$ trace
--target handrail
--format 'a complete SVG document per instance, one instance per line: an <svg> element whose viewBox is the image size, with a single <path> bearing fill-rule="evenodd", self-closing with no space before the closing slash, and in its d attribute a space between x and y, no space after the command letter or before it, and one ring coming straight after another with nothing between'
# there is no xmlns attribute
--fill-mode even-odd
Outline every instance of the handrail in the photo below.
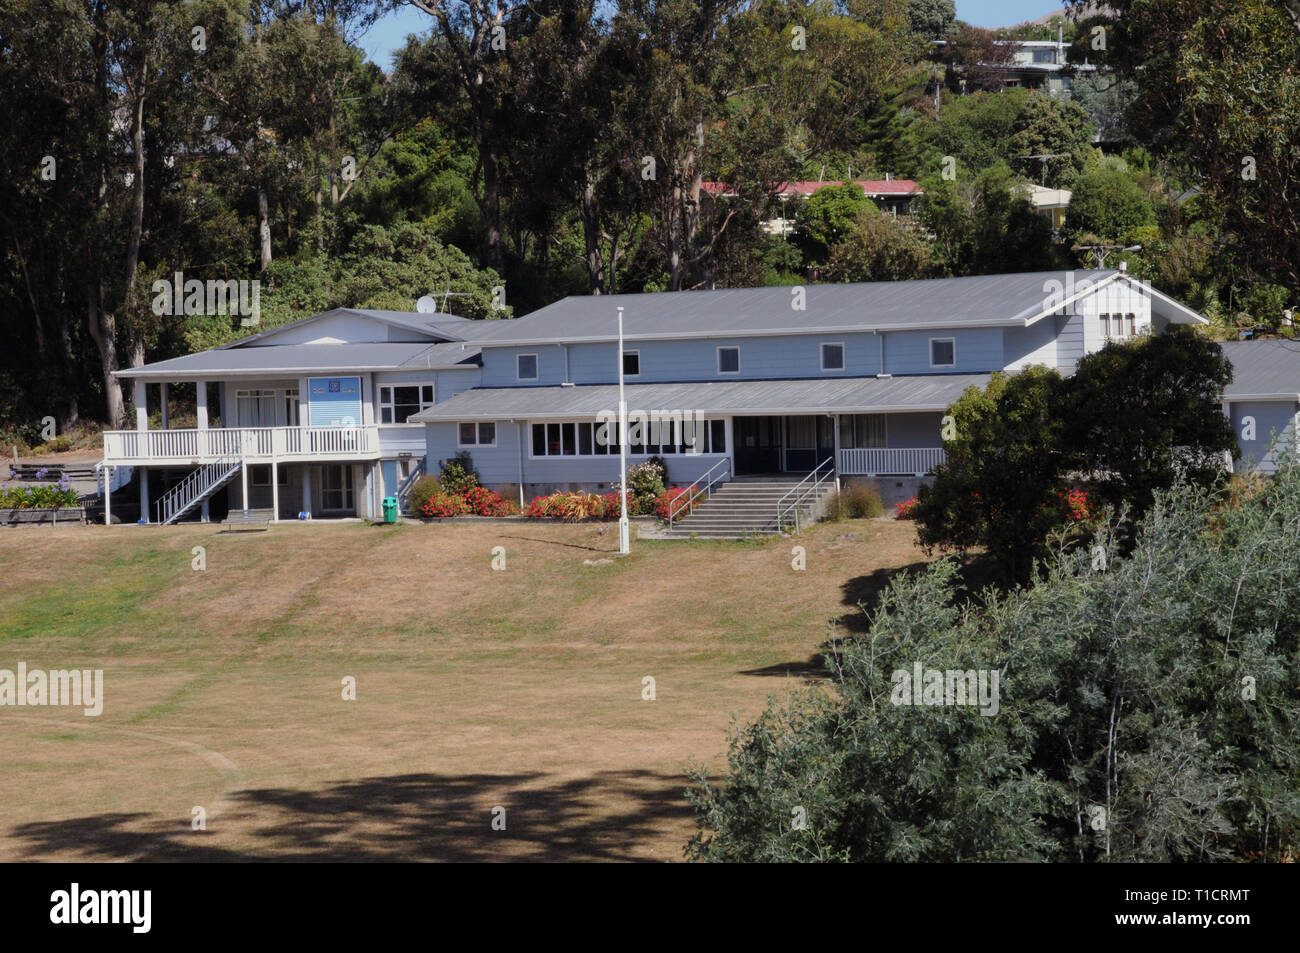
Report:
<svg viewBox="0 0 1300 953"><path fill-rule="evenodd" d="M781 497L776 503L776 524L779 532L784 526L783 518L793 509L796 535L801 531L800 520L800 511L807 495L815 491L834 474L834 456L831 456L818 465L793 488ZM818 473L829 465L827 473L819 478ZM795 496L795 500L789 504L785 502L790 496ZM810 487L804 488L804 484L813 481Z"/></svg>
<svg viewBox="0 0 1300 953"><path fill-rule="evenodd" d="M240 455L229 454L211 463L197 467L178 484L167 491L155 504L157 524L167 525L184 513L222 483L243 464Z"/></svg>
<svg viewBox="0 0 1300 953"><path fill-rule="evenodd" d="M406 500L415 483L425 475L427 456L421 458L411 472L391 494L398 500L400 508L406 510Z"/></svg>
<svg viewBox="0 0 1300 953"><path fill-rule="evenodd" d="M710 493L714 485L723 481L719 476L715 475L714 471L725 466L727 470L727 478L731 476L730 468L731 462L730 457L724 457L712 466L693 482L688 492L680 495L670 505L668 513L668 523L670 529L683 508L689 508L688 515L693 512L693 505L696 500ZM700 487L701 482L705 483L704 488Z"/></svg>

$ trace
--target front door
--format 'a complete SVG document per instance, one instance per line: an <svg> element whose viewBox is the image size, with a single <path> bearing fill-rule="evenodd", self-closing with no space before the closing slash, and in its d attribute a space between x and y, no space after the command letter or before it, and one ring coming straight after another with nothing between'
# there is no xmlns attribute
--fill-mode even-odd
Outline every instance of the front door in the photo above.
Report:
<svg viewBox="0 0 1300 953"><path fill-rule="evenodd" d="M323 510L334 513L350 513L354 510L352 468L348 463L340 465L325 465L321 467L322 479L322 498L321 505Z"/></svg>
<svg viewBox="0 0 1300 953"><path fill-rule="evenodd" d="M781 419L777 417L738 417L733 418L734 458L735 471L737 475L770 473L779 472L781 468Z"/></svg>
<svg viewBox="0 0 1300 953"><path fill-rule="evenodd" d="M807 473L834 455L834 419L822 414L785 417L785 437L784 470L788 472Z"/></svg>

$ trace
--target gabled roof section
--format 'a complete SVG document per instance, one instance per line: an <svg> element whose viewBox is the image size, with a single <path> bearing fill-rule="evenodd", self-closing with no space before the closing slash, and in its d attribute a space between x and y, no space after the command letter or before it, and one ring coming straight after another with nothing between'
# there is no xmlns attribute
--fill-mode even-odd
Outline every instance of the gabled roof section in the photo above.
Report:
<svg viewBox="0 0 1300 953"><path fill-rule="evenodd" d="M1049 304L1051 286L1097 286L1119 272L1093 271L1026 273L920 280L841 284L804 284L804 309L796 310L795 288L785 286L721 290L568 297L521 318L492 322L474 338L483 347L613 341L617 339L617 307L624 306L624 333L627 341L934 329L1025 325Z"/></svg>
<svg viewBox="0 0 1300 953"><path fill-rule="evenodd" d="M1233 382L1225 389L1224 396L1227 400L1268 399L1300 401L1300 341L1267 340L1263 341L1230 342L1220 345L1233 366Z"/></svg>
<svg viewBox="0 0 1300 953"><path fill-rule="evenodd" d="M333 316L358 316L388 326L416 332L430 340L463 341L472 336L474 325L478 323L462 317L441 313L425 313L343 308L335 308L254 334L221 346L216 350L227 350L253 346L267 346L275 343L274 338L291 329L299 328Z"/></svg>
<svg viewBox="0 0 1300 953"><path fill-rule="evenodd" d="M454 369L477 366L479 348L458 343L417 343L299 344L210 350L115 372L120 378L158 379L168 381L215 379L244 376L296 376L301 373L331 373L376 371L406 369Z"/></svg>

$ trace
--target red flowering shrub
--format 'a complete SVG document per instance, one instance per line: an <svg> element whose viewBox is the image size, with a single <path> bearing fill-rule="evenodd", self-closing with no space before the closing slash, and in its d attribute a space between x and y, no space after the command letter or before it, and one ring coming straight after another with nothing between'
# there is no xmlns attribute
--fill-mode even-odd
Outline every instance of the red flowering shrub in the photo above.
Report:
<svg viewBox="0 0 1300 953"><path fill-rule="evenodd" d="M1078 489L1063 490L1060 495L1065 504L1065 510L1067 518L1072 521L1082 521L1091 519L1093 514L1092 506L1087 493Z"/></svg>
<svg viewBox="0 0 1300 953"><path fill-rule="evenodd" d="M686 488L672 487L662 491L656 495L652 513L662 519L667 520L673 506L682 495L694 489L694 485Z"/></svg>
<svg viewBox="0 0 1300 953"><path fill-rule="evenodd" d="M484 487L475 485L462 496L469 512L475 515L496 517L512 515L518 512L518 506L511 501L504 499L498 494Z"/></svg>
<svg viewBox="0 0 1300 953"><path fill-rule="evenodd" d="M442 518L465 515L470 511L464 497L446 492L441 489L431 495L427 501L420 507L420 511L425 517Z"/></svg>
<svg viewBox="0 0 1300 953"><path fill-rule="evenodd" d="M913 497L909 499L895 504L895 519L915 519L915 511L919 501L917 497Z"/></svg>
<svg viewBox="0 0 1300 953"><path fill-rule="evenodd" d="M466 515L493 516L497 517L512 515L518 512L517 505L485 487L474 485L462 493L450 492L442 487L431 494L427 501L419 507L419 512L429 518L443 518Z"/></svg>

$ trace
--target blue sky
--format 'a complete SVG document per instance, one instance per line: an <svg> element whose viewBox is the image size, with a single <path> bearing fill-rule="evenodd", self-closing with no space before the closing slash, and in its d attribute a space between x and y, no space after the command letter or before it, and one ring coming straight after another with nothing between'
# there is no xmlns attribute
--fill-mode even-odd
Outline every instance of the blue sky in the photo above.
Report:
<svg viewBox="0 0 1300 953"><path fill-rule="evenodd" d="M956 0L957 18L978 26L991 27L1012 25L1050 13L1064 6L1064 0ZM407 34L427 30L431 17L413 7L405 5L383 18L372 27L362 39L360 44L370 58L386 70L392 67L391 53L403 45Z"/></svg>

